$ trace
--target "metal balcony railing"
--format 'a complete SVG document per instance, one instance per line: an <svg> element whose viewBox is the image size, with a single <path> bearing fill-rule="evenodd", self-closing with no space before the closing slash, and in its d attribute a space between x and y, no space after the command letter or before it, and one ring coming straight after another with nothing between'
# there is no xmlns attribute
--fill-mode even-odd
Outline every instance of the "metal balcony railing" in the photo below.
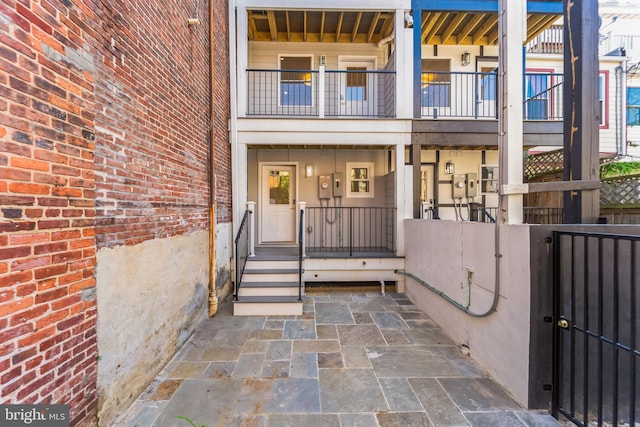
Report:
<svg viewBox="0 0 640 427"><path fill-rule="evenodd" d="M421 73L421 98L422 118L444 118L497 119L498 105L497 72L442 72L429 71ZM523 77L524 95L523 116L524 120L562 120L562 97L563 75L551 73L525 73Z"/></svg>
<svg viewBox="0 0 640 427"><path fill-rule="evenodd" d="M382 207L307 207L306 232L306 253L313 253L323 252L332 253L348 253L351 257L355 252L366 253L394 253L396 248L396 235L395 231L396 213L396 208Z"/></svg>
<svg viewBox="0 0 640 427"><path fill-rule="evenodd" d="M285 116L332 117L395 117L395 80L396 76L394 71L338 70L262 70L248 69L247 116Z"/></svg>

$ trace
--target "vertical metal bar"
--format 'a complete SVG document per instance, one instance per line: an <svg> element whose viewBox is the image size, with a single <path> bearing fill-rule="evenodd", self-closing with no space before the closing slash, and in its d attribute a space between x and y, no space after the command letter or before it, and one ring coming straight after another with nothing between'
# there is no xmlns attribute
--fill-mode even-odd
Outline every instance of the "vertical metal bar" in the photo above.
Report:
<svg viewBox="0 0 640 427"><path fill-rule="evenodd" d="M619 240L614 238L614 245L613 266L614 270L613 291L613 318L613 335L614 346L613 381L613 387L612 394L613 398L612 415L612 424L616 426L618 425L618 415L619 377L619 349L618 345L619 341L619 287Z"/></svg>
<svg viewBox="0 0 640 427"><path fill-rule="evenodd" d="M571 295L570 299L571 307L570 334L571 338L570 339L571 344L570 357L570 413L575 419L575 394L576 390L575 385L575 374L576 376L575 367L575 330L574 326L576 319L576 306L575 302L576 298L575 261L575 244L576 236L572 235L571 238L571 272L570 289Z"/></svg>
<svg viewBox="0 0 640 427"><path fill-rule="evenodd" d="M583 352L584 356L583 363L583 399L584 407L583 414L585 414L585 424L589 423L589 407L588 403L589 391L589 319L588 312L589 314L589 237L584 235L583 254L584 275L583 278L584 286L583 290L584 294L583 309L584 334Z"/></svg>
<svg viewBox="0 0 640 427"><path fill-rule="evenodd" d="M603 416L603 371L604 367L603 352L604 318L603 320L604 306L603 308L604 295L603 248L603 238L599 237L598 240L598 337L598 350L597 354L598 366L597 370L598 400L597 404L598 408L598 426L602 426Z"/></svg>
<svg viewBox="0 0 640 427"><path fill-rule="evenodd" d="M350 233L349 246L349 250L350 256L353 256L353 240L354 236L353 229L353 209L351 206L349 209L349 227Z"/></svg>
<svg viewBox="0 0 640 427"><path fill-rule="evenodd" d="M636 327L637 323L636 318L636 288L637 284L636 279L636 254L635 250L637 242L635 241L630 241L630 257L631 263L630 270L630 316L629 320L630 326L630 346L631 350L630 355L631 361L630 376L630 396L629 401L630 405L629 424L631 426L635 426L636 412L636 357L635 353L636 349L636 334L637 332Z"/></svg>
<svg viewBox="0 0 640 427"><path fill-rule="evenodd" d="M553 231L552 235L553 249L553 318L556 323L553 328L553 342L552 346L553 354L552 374L553 378L552 399L552 417L559 418L560 398L562 390L561 377L562 358L561 343L561 334L562 332L557 324L561 315L561 303L562 287L560 270L561 262L561 234L557 231Z"/></svg>

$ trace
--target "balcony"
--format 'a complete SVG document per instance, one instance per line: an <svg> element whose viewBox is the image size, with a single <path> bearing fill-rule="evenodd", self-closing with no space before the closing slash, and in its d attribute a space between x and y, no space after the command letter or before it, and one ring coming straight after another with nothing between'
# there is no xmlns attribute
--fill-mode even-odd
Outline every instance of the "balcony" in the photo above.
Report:
<svg viewBox="0 0 640 427"><path fill-rule="evenodd" d="M421 74L421 117L436 119L443 118L466 119L497 119L498 103L497 72L444 72L426 71ZM523 119L529 121L559 121L563 120L562 100L563 74L545 73L525 73L523 81L524 94Z"/></svg>
<svg viewBox="0 0 640 427"><path fill-rule="evenodd" d="M366 118L395 118L395 87L396 73L392 71L347 70L324 70L323 66L318 70L267 70L251 69L247 70L248 78L248 107L247 116L256 116L314 117L318 118L333 117Z"/></svg>

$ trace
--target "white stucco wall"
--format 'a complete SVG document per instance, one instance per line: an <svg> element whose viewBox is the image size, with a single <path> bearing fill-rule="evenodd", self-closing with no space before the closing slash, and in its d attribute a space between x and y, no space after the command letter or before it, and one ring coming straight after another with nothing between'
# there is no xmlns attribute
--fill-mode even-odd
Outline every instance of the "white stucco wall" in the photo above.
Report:
<svg viewBox="0 0 640 427"><path fill-rule="evenodd" d="M147 241L137 245L100 249L97 254L98 342L99 361L98 371L99 418L102 425L110 425L114 418L121 414L149 383L192 333L194 328L206 314L208 290L209 258L208 231L199 231L191 234Z"/></svg>
<svg viewBox="0 0 640 427"><path fill-rule="evenodd" d="M232 296L233 292L231 275L233 270L231 265L231 261L233 257L233 228L231 223L222 223L216 224L215 231L215 259L214 263L215 273L215 286L219 304Z"/></svg>
<svg viewBox="0 0 640 427"><path fill-rule="evenodd" d="M456 343L469 345L472 358L509 392L520 403L526 407L528 402L528 379L530 303L529 231L527 225L503 225L500 230L501 276L499 304L495 313L486 318L472 318L411 278L406 279L406 295L446 331ZM483 314L491 305L495 280L494 224L447 221L405 220L406 252L406 271L435 287L466 306L467 302L467 267L472 270L471 302L470 311Z"/></svg>

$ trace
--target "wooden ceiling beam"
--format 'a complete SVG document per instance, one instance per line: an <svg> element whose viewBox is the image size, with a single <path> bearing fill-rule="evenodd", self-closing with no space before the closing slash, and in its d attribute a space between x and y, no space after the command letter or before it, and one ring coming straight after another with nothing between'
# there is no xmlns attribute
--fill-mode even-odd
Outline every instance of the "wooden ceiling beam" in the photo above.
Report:
<svg viewBox="0 0 640 427"><path fill-rule="evenodd" d="M530 27L528 31L527 38L526 42L529 42L536 37L554 23L558 18L558 16L546 16L538 22L535 27Z"/></svg>
<svg viewBox="0 0 640 427"><path fill-rule="evenodd" d="M380 34L381 38L383 38L387 37L391 35L394 29L394 14L392 13L386 13L381 15L384 20L384 22L382 26Z"/></svg>
<svg viewBox="0 0 640 427"><path fill-rule="evenodd" d="M322 42L324 38L324 34L325 16L326 15L325 11L322 11L321 17L320 32L320 41Z"/></svg>
<svg viewBox="0 0 640 427"><path fill-rule="evenodd" d="M434 12L436 13L431 13L427 15L426 20L426 24L423 24L421 38L422 36L422 43L425 44L428 35L431 30L436 24L442 14L441 12Z"/></svg>
<svg viewBox="0 0 640 427"><path fill-rule="evenodd" d="M306 43L307 39L307 13L306 9L303 13L303 39Z"/></svg>
<svg viewBox="0 0 640 427"><path fill-rule="evenodd" d="M340 38L344 16L344 12L340 12L340 14L338 18L338 21L336 29L336 40L334 41L338 42Z"/></svg>
<svg viewBox="0 0 640 427"><path fill-rule="evenodd" d="M276 41L278 37L277 34L277 25L275 17L275 12L271 10L267 12L267 17L269 29L272 41Z"/></svg>
<svg viewBox="0 0 640 427"><path fill-rule="evenodd" d="M442 27L447 19L449 15L449 13L445 13L443 17L434 25L426 39L425 44L433 44L434 39L438 32Z"/></svg>
<svg viewBox="0 0 640 427"><path fill-rule="evenodd" d="M497 25L498 19L498 15L496 14L488 17L485 23L481 28L474 32L472 39L472 44L477 45L484 37L493 27Z"/></svg>
<svg viewBox="0 0 640 427"><path fill-rule="evenodd" d="M442 37L441 44L445 44L447 41L457 29L466 16L464 13L457 13L454 17L450 24L443 32Z"/></svg>
<svg viewBox="0 0 640 427"><path fill-rule="evenodd" d="M356 19L353 27L352 34L352 40L351 38L352 43L355 42L359 28L362 16L362 12L361 11L356 15Z"/></svg>
<svg viewBox="0 0 640 427"><path fill-rule="evenodd" d="M376 28L381 14L380 12L376 12L372 20L368 31L367 38L367 43L371 43Z"/></svg>
<svg viewBox="0 0 640 427"><path fill-rule="evenodd" d="M469 21L461 31L457 35L457 41L460 42L468 37L474 28L485 18L486 14L475 14Z"/></svg>
<svg viewBox="0 0 640 427"><path fill-rule="evenodd" d="M290 43L291 39L291 35L290 20L289 11L285 11L286 26L287 34L287 39Z"/></svg>

